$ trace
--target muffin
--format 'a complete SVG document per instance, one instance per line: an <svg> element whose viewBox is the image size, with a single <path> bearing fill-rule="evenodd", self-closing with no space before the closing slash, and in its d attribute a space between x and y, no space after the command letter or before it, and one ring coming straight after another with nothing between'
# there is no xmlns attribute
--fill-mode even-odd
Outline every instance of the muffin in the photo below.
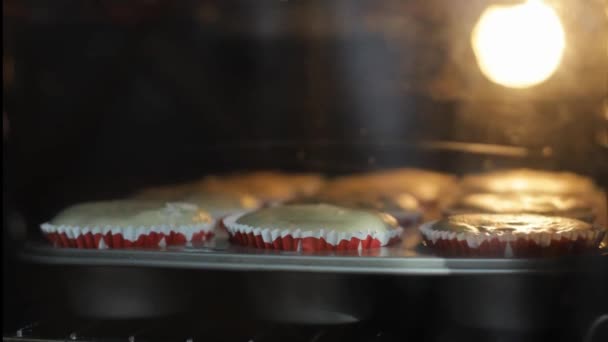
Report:
<svg viewBox="0 0 608 342"><path fill-rule="evenodd" d="M351 250L369 249L387 245L399 239L402 231L394 218L387 214L348 208L325 204L292 204L265 208L249 213L230 216L222 220L229 233L233 243L257 248L296 251Z"/></svg>
<svg viewBox="0 0 608 342"><path fill-rule="evenodd" d="M425 244L440 255L447 256L506 257L523 257L556 256L586 253L597 249L605 233L606 229L576 219L560 217L529 214L460 214L450 216L441 220L427 223L420 227Z"/></svg>
<svg viewBox="0 0 608 342"><path fill-rule="evenodd" d="M456 202L453 206L446 210L446 215L450 215L466 213L482 213L513 214L524 213L575 218L586 222L593 223L595 217L591 203L583 198L575 196L565 195L541 194L511 193L498 194L490 193L466 194Z"/></svg>
<svg viewBox="0 0 608 342"><path fill-rule="evenodd" d="M450 175L432 171L417 169L403 168L349 176L341 177L329 182L321 192L324 197L352 197L364 194L371 194L371 196L394 196L411 195L416 199L427 218L438 216L437 208L447 205L455 194L456 184L456 178Z"/></svg>
<svg viewBox="0 0 608 342"><path fill-rule="evenodd" d="M294 191L296 197L303 197L312 196L318 193L318 192L322 187L325 181L321 175L312 173L291 173L289 174L283 174L283 176L288 183L293 187Z"/></svg>
<svg viewBox="0 0 608 342"><path fill-rule="evenodd" d="M563 195L580 197L591 204L595 217L595 222L603 226L608 224L606 215L608 211L606 200L606 195L590 178L569 172L556 172L526 169L509 169L497 171L470 175L463 178L461 185L461 192L465 194L468 193L518 193Z"/></svg>
<svg viewBox="0 0 608 342"><path fill-rule="evenodd" d="M270 171L258 171L256 172L235 174L226 176L210 176L205 178L198 184L201 190L212 192L247 194L253 195L261 200L265 203L278 203L295 198L299 196L309 196L315 194L321 186L323 182L323 178L315 174L288 174Z"/></svg>
<svg viewBox="0 0 608 342"><path fill-rule="evenodd" d="M214 221L209 214L199 209L196 205L185 203L168 203L155 201L118 200L78 204L65 209L50 221L41 225L42 233L55 245L61 247L90 248L98 249L111 248L146 247L162 247L170 245L184 245L207 240L213 236Z"/></svg>
<svg viewBox="0 0 608 342"><path fill-rule="evenodd" d="M461 185L461 189L467 193L475 192L498 193L510 193L514 192L525 193L536 193L565 195L569 194L573 195L594 193L597 189L593 181L589 178L568 172L555 172L526 169L512 169L469 175L463 178Z"/></svg>

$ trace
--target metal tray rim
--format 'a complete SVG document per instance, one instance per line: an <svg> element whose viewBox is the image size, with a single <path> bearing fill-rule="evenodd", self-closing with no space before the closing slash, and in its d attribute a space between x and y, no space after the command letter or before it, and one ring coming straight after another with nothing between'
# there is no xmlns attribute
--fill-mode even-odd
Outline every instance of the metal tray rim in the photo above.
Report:
<svg viewBox="0 0 608 342"><path fill-rule="evenodd" d="M419 275L511 274L542 273L589 271L602 269L599 263L608 263L608 256L602 255L547 259L444 258L432 256L390 257L345 256L327 256L292 254L262 254L245 251L210 251L202 249L189 251L159 250L92 250L61 248L56 248L43 243L27 242L20 252L21 259L28 262L51 265L95 266L140 267L238 271L266 271L367 274Z"/></svg>

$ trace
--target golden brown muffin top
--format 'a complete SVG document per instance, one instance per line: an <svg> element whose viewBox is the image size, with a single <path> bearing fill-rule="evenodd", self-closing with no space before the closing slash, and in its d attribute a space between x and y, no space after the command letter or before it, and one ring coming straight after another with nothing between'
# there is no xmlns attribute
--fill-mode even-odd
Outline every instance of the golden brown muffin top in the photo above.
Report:
<svg viewBox="0 0 608 342"><path fill-rule="evenodd" d="M293 230L298 229L305 231L310 231L323 229L328 231L349 232L363 232L370 231L384 232L398 227L396 220L390 215L364 210L358 210L326 204L299 204L295 205L283 205L261 209L244 215L237 219L236 223L264 229L289 229Z"/></svg>
<svg viewBox="0 0 608 342"><path fill-rule="evenodd" d="M431 226L431 229L439 231L448 231L472 233L478 234L525 233L537 233L541 232L554 233L563 233L572 231L589 230L595 229L591 224L578 220L569 218L528 214L461 214L459 215L453 215L438 221Z"/></svg>
<svg viewBox="0 0 608 342"><path fill-rule="evenodd" d="M271 171L258 171L254 172L233 174L224 176L210 176L205 178L198 184L200 188L207 191L218 192L243 193L252 195L266 201L284 201L299 196L306 196L315 194L323 183L323 179L320 175L312 174L290 174Z"/></svg>
<svg viewBox="0 0 608 342"><path fill-rule="evenodd" d="M348 176L338 178L328 183L325 188L321 191L324 196L334 197L339 196L347 196L350 194L359 195L369 193L383 195L395 195L408 194L423 202L430 202L439 200L444 194L453 191L456 183L455 177L447 174L427 170L408 168L402 168Z"/></svg>
<svg viewBox="0 0 608 342"><path fill-rule="evenodd" d="M471 175L464 177L461 185L465 192L493 192L502 193L515 192L536 193L559 194L576 194L591 193L596 190L595 184L590 178L568 172L555 172L526 169L512 169Z"/></svg>
<svg viewBox="0 0 608 342"><path fill-rule="evenodd" d="M451 209L455 210L474 211L488 213L525 213L548 214L555 214L578 211L585 211L589 212L593 209L589 202L580 197L567 195L541 194L511 193L478 193L476 194L468 194L461 198Z"/></svg>

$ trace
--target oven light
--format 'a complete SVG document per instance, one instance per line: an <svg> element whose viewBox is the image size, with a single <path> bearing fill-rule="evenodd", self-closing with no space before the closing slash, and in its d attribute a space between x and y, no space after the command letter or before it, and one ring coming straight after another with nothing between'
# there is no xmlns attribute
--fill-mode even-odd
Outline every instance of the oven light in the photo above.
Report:
<svg viewBox="0 0 608 342"><path fill-rule="evenodd" d="M541 83L550 77L560 64L565 45L565 36L562 24L554 9L539 0L529 0L524 3L510 6L492 5L485 10L473 30L471 37L472 46L479 66L483 74L491 81L504 86L514 88L527 88Z"/></svg>

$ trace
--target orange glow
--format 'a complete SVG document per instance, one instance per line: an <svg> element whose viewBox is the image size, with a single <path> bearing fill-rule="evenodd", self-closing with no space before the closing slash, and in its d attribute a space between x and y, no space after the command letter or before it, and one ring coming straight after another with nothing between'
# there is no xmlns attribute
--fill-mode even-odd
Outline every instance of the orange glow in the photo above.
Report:
<svg viewBox="0 0 608 342"><path fill-rule="evenodd" d="M529 0L522 4L505 6L501 5L492 5L483 12L472 33L471 42L479 67L484 75L493 82L511 88L527 88L544 82L553 74L560 64L565 46L565 35L561 21L554 9L539 0Z"/></svg>

